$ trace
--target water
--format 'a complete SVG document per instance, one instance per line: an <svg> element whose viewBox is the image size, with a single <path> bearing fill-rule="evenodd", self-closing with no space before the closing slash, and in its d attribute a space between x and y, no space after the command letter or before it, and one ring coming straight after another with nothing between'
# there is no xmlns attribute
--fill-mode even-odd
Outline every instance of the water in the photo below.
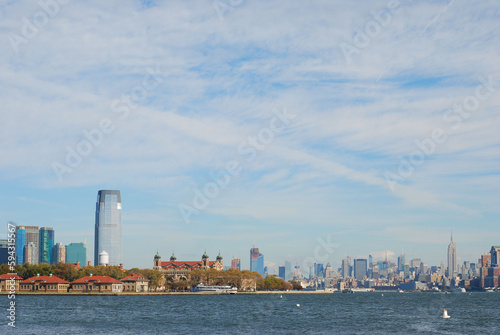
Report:
<svg viewBox="0 0 500 335"><path fill-rule="evenodd" d="M383 293L339 294L328 295L283 295L282 299L277 295L189 295L141 296L16 296L16 329L9 328L5 317L0 329L0 334L192 334L396 334L500 334L500 293L449 294L435 293ZM0 296L0 307L6 317L9 301L7 296ZM443 309L447 309L452 318L448 319L441 318Z"/></svg>

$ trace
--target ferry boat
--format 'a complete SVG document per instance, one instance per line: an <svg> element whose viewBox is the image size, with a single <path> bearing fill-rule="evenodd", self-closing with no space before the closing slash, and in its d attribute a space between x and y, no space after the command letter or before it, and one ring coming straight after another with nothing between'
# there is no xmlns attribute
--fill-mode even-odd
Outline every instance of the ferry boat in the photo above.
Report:
<svg viewBox="0 0 500 335"><path fill-rule="evenodd" d="M201 283L195 287L193 288L193 292L212 293L221 293L236 294L237 292L237 287L225 286L205 285Z"/></svg>

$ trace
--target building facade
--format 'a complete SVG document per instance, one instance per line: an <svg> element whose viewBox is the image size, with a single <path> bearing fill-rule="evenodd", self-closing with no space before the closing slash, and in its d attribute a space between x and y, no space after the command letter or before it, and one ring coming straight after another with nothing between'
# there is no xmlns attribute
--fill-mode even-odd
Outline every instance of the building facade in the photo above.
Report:
<svg viewBox="0 0 500 335"><path fill-rule="evenodd" d="M153 269L162 271L166 276L172 276L176 279L183 278L187 278L189 272L198 269L215 269L219 271L223 271L223 259L220 253L217 257L215 261L210 261L208 256L206 252L202 256L201 261L178 261L174 254L170 257L170 261L162 261L160 256L158 252L154 258L154 264Z"/></svg>
<svg viewBox="0 0 500 335"><path fill-rule="evenodd" d="M95 266L99 265L99 254L105 250L109 255L109 265L118 265L122 263L122 204L120 191L116 190L100 190L97 197L95 219L95 237L94 260L94 264Z"/></svg>
<svg viewBox="0 0 500 335"><path fill-rule="evenodd" d="M231 263L231 267L232 269L241 270L241 260L238 258L233 258Z"/></svg>
<svg viewBox="0 0 500 335"><path fill-rule="evenodd" d="M38 254L36 246L33 242L30 242L25 245L24 246L23 251L24 263L33 264L38 264Z"/></svg>
<svg viewBox="0 0 500 335"><path fill-rule="evenodd" d="M65 262L68 263L72 263L74 264L78 262L83 266L87 263L87 251L86 244L82 242L83 243L71 243L65 247L66 251L66 257Z"/></svg>
<svg viewBox="0 0 500 335"><path fill-rule="evenodd" d="M58 242L54 245L52 255L52 264L63 263L65 263L66 259L66 248L63 244Z"/></svg>
<svg viewBox="0 0 500 335"><path fill-rule="evenodd" d="M361 280L367 276L367 263L368 263L367 259L355 259L354 262L354 276L357 280Z"/></svg>
<svg viewBox="0 0 500 335"><path fill-rule="evenodd" d="M9 258L8 247L8 239L0 239L0 265L3 264L7 264L9 263L8 256Z"/></svg>
<svg viewBox="0 0 500 335"><path fill-rule="evenodd" d="M148 279L141 274L137 273L134 273L120 280L123 284L123 292L148 292L149 290L148 285L149 287L149 279Z"/></svg>
<svg viewBox="0 0 500 335"><path fill-rule="evenodd" d="M23 278L16 274L3 274L1 275L0 276L0 292L15 292L19 291L19 282L23 280Z"/></svg>
<svg viewBox="0 0 500 335"><path fill-rule="evenodd" d="M97 276L89 275L91 276L86 276L71 282L71 292L94 293L119 293L123 291L123 283L118 280L108 276Z"/></svg>
<svg viewBox="0 0 500 335"><path fill-rule="evenodd" d="M346 278L350 277L350 260L351 262L349 255L342 260L341 270L341 274L343 278Z"/></svg>
<svg viewBox="0 0 500 335"><path fill-rule="evenodd" d="M47 227L41 227L39 230L39 240L38 249L39 247L38 256L38 262L39 264L43 263L52 264L52 253L54 245L54 240L55 234L53 228Z"/></svg>
<svg viewBox="0 0 500 335"><path fill-rule="evenodd" d="M47 276L35 276L22 281L19 284L19 291L22 292L54 292L52 293L61 292L68 292L69 283L56 276L51 275Z"/></svg>
<svg viewBox="0 0 500 335"><path fill-rule="evenodd" d="M251 248L250 251L250 271L254 271L259 273L260 274L264 277L265 276L264 269L264 255L260 253L260 252L259 248Z"/></svg>
<svg viewBox="0 0 500 335"><path fill-rule="evenodd" d="M39 226L31 226L17 225L16 228L16 256L17 264L21 265L26 262L24 252L24 247L29 243L33 243L35 250L36 254L34 258L30 254L30 264L38 264L38 259L39 237Z"/></svg>

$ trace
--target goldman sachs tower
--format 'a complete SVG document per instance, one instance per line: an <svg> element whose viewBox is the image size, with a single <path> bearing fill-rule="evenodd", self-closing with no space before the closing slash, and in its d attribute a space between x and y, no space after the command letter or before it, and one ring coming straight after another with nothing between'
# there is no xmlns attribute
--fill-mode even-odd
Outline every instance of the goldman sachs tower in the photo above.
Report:
<svg viewBox="0 0 500 335"><path fill-rule="evenodd" d="M98 193L96 205L95 224L95 236L94 259L94 264L95 266L99 265L99 254L104 251L109 255L109 265L120 265L122 262L122 210L121 195L119 190L100 190Z"/></svg>

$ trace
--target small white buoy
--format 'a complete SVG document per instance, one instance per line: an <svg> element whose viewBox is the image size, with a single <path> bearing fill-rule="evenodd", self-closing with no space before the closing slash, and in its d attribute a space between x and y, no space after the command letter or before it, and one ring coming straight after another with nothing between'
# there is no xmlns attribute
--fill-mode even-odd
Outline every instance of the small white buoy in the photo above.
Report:
<svg viewBox="0 0 500 335"><path fill-rule="evenodd" d="M282 297L284 296L280 295L280 299L284 298Z"/></svg>
<svg viewBox="0 0 500 335"><path fill-rule="evenodd" d="M383 296L384 296L384 294L380 295Z"/></svg>
<svg viewBox="0 0 500 335"><path fill-rule="evenodd" d="M300 307L300 304L295 305L298 307Z"/></svg>
<svg viewBox="0 0 500 335"><path fill-rule="evenodd" d="M446 309L444 309L443 312L443 316L441 317L446 318L450 318L450 315L449 317L448 313Z"/></svg>

